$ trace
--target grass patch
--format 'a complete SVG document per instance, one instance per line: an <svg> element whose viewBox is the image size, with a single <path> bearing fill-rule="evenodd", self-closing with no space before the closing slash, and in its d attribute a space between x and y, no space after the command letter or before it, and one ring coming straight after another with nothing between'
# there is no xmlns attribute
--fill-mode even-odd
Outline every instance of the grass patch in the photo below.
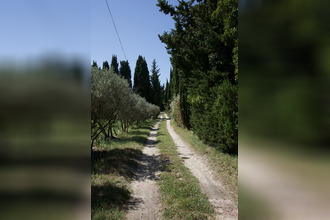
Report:
<svg viewBox="0 0 330 220"><path fill-rule="evenodd" d="M205 144L195 135L191 132L184 128L178 127L175 122L171 119L171 125L175 131L182 139L184 141L191 146L194 150L203 155L208 159L209 163L214 171L216 171L218 177L224 185L227 190L236 202L238 202L238 155L230 155L222 152Z"/></svg>
<svg viewBox="0 0 330 220"><path fill-rule="evenodd" d="M191 174L187 167L184 166L182 158L179 157L175 145L166 128L166 120L164 120L160 123L157 135L158 142L158 146L163 158L169 162L162 166L162 171L159 183L163 207L164 209L163 217L166 219L197 219L195 220L214 218L214 211L206 196L201 192L198 180Z"/></svg>
<svg viewBox="0 0 330 220"><path fill-rule="evenodd" d="M273 206L266 201L261 197L243 187L240 187L240 194L239 201L240 205L239 212L239 219L245 220L256 219L261 219L274 220L281 219L281 216L272 208Z"/></svg>
<svg viewBox="0 0 330 220"><path fill-rule="evenodd" d="M92 163L91 186L92 202L91 200L92 215L92 219L98 220L101 219L125 219L125 211L124 206L130 198L132 193L128 186L128 185L134 176L134 170L138 165L138 160L142 154L143 147L147 140L151 128L159 119L146 121L139 126L131 127L129 133L120 133L117 138L109 141L101 141L97 142L97 147L94 148L92 152Z"/></svg>

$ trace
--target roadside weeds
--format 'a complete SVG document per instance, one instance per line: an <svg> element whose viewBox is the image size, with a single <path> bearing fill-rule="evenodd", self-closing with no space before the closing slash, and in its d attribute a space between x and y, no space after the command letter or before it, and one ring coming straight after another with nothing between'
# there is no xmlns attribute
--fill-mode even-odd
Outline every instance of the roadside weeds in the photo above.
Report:
<svg viewBox="0 0 330 220"><path fill-rule="evenodd" d="M225 188L233 199L234 199L235 203L238 203L238 156L226 154L215 149L205 144L195 135L191 132L186 129L177 126L176 123L171 120L171 125L176 133L180 136L183 141L187 143L190 147L201 155L206 159L211 168L215 171L215 175L223 184Z"/></svg>
<svg viewBox="0 0 330 220"><path fill-rule="evenodd" d="M169 161L161 167L162 172L161 174L159 183L164 212L162 216L166 219L214 219L214 211L206 196L201 192L199 182L190 172L188 168L184 166L183 159L179 156L174 143L166 128L166 119L160 124L157 139L159 140L158 147L164 160Z"/></svg>

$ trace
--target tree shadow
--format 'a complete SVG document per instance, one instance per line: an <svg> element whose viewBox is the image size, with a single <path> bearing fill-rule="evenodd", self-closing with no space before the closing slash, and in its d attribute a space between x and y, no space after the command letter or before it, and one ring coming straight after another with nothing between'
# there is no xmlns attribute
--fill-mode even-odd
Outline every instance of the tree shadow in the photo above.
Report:
<svg viewBox="0 0 330 220"><path fill-rule="evenodd" d="M140 150L129 148L123 149L101 150L92 151L92 172L100 174L107 174L116 173L126 178L131 178L135 176L134 171L138 165L138 159L142 156L142 151Z"/></svg>
<svg viewBox="0 0 330 220"><path fill-rule="evenodd" d="M148 140L146 144L145 143L145 147L154 148L156 148L158 143L161 141L155 140Z"/></svg>
<svg viewBox="0 0 330 220"><path fill-rule="evenodd" d="M157 131L157 137L160 136L165 136L165 134L164 133L159 131L158 133Z"/></svg>
<svg viewBox="0 0 330 220"><path fill-rule="evenodd" d="M170 161L169 159L162 157L162 155L154 156L143 155L141 158L141 162L142 162L139 166L137 172L137 176L136 174L135 179L139 180L159 180L159 175L158 175L163 169L163 167L167 165Z"/></svg>
<svg viewBox="0 0 330 220"><path fill-rule="evenodd" d="M139 209L139 205L145 202L140 198L132 198L128 201L127 201L124 207L124 209L129 210L135 210Z"/></svg>
<svg viewBox="0 0 330 220"><path fill-rule="evenodd" d="M143 145L147 142L148 138L149 137L141 136L136 136L138 135L134 136L125 140L129 141L133 141L139 144Z"/></svg>
<svg viewBox="0 0 330 220"><path fill-rule="evenodd" d="M108 182L105 183L101 185L92 185L91 188L91 206L92 210L96 210L100 208L107 209L109 209L122 208L124 204L126 204L131 197L131 193L130 192L125 186L121 187L115 185L115 184L108 181Z"/></svg>
<svg viewBox="0 0 330 220"><path fill-rule="evenodd" d="M144 154L141 150L130 148L118 148L110 150L102 149L96 149L92 151L92 172L102 175L103 174L117 174L127 179L140 181L147 180L158 180L160 171L164 171L164 167L166 167L169 162L169 158L165 158L161 155L152 155ZM112 209L116 208L123 209L138 209L139 205L143 202L141 198L132 198L131 194L127 188L118 186L114 183L108 181L102 185L92 185L92 210L103 209ZM131 142L135 142L149 148L155 148L160 141L156 140L151 140L146 136L152 137L156 137L160 135L165 135L158 132L158 134L149 134L150 131L157 131L160 129L154 129L150 126L144 128L150 130L146 131L132 130L130 133L134 136L127 138L121 138L113 140L115 142L119 142L123 145Z"/></svg>

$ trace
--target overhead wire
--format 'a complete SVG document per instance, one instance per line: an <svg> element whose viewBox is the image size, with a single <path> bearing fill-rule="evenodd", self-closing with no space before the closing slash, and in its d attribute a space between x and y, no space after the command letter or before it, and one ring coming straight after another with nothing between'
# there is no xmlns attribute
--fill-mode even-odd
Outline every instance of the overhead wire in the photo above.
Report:
<svg viewBox="0 0 330 220"><path fill-rule="evenodd" d="M114 26L118 39L121 46L121 48L124 54L126 61L127 59L126 54L123 47L118 31L112 15L109 5L107 0L105 0L105 1L107 5L108 10L109 12Z"/></svg>

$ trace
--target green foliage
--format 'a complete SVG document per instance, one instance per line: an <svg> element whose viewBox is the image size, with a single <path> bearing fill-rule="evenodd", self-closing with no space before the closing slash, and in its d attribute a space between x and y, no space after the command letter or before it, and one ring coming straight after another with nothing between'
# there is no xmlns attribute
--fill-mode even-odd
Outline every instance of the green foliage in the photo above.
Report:
<svg viewBox="0 0 330 220"><path fill-rule="evenodd" d="M170 92L169 97L171 100L172 96L176 96L178 93L179 89L178 84L179 80L178 75L176 68L174 68L173 70L172 68L170 82L170 86L171 94Z"/></svg>
<svg viewBox="0 0 330 220"><path fill-rule="evenodd" d="M159 107L149 103L143 98L136 94L131 93L131 90L127 82L127 80L114 73L113 70L101 70L95 67L92 67L91 88L91 108L92 130L92 147L95 140L103 133L106 138L113 138L112 128L119 119L122 123L122 129L135 122L137 123L149 119L147 118L156 117L159 113L160 109Z"/></svg>
<svg viewBox="0 0 330 220"><path fill-rule="evenodd" d="M104 61L103 64L103 68L101 69L108 70L110 69L108 61Z"/></svg>
<svg viewBox="0 0 330 220"><path fill-rule="evenodd" d="M159 78L159 73L160 71L156 63L156 60L154 59L152 64L152 68L151 73L152 73L151 78L151 92L152 104L156 105L160 107L161 107L162 103L162 98L163 94L162 93Z"/></svg>
<svg viewBox="0 0 330 220"><path fill-rule="evenodd" d="M94 60L93 59L92 67L97 67L98 68L97 62Z"/></svg>
<svg viewBox="0 0 330 220"><path fill-rule="evenodd" d="M113 55L112 58L111 65L111 69L112 69L114 73L119 74L119 68L118 70L119 65L117 60L117 56L115 55Z"/></svg>
<svg viewBox="0 0 330 220"><path fill-rule="evenodd" d="M238 148L238 108L237 85L232 85L228 79L224 80L220 86L209 89L200 87L199 93L202 95L190 97L190 100L192 108L191 122L194 133L200 137L204 142L225 152L237 154ZM207 98L204 93L208 94Z"/></svg>
<svg viewBox="0 0 330 220"><path fill-rule="evenodd" d="M129 62L127 61L120 61L120 65L119 74L121 76L127 80L130 88L132 88L131 71L129 64Z"/></svg>
<svg viewBox="0 0 330 220"><path fill-rule="evenodd" d="M168 80L166 80L166 84L164 98L165 105L167 106L169 101L169 92L170 88L169 85Z"/></svg>
<svg viewBox="0 0 330 220"><path fill-rule="evenodd" d="M212 113L216 116L214 120L217 124L216 128L217 128L216 132L218 133L221 138L220 142L216 143L220 139L214 139L215 143L210 143L214 145L219 146L224 143L222 149L226 152L231 152L237 154L238 152L238 105L237 86L232 84L226 79L218 88L217 97L212 108Z"/></svg>
<svg viewBox="0 0 330 220"><path fill-rule="evenodd" d="M133 88L134 92L145 98L148 102L151 102L152 101L151 96L151 88L150 81L149 72L148 68L147 63L144 57L140 56L139 56L137 60L134 75L134 86Z"/></svg>
<svg viewBox="0 0 330 220"><path fill-rule="evenodd" d="M173 68L173 74L170 81L171 96L179 95L179 102L183 125L188 128L192 128L203 141L217 148L225 150L231 153L237 153L237 137L236 133L229 134L229 132L236 132L238 120L235 119L238 109L233 107L237 96L237 91L238 79L238 9L237 0L197 1L179 1L178 6L174 7L165 0L159 0L157 4L162 12L166 14L170 14L175 22L175 28L169 32L165 32L159 37L162 42L166 44L167 51L171 56L171 61ZM218 100L224 101L226 103L221 105ZM226 131L219 132L224 126ZM219 122L225 122L225 125L219 125ZM167 97L167 103L172 98ZM228 111L235 111L230 115Z"/></svg>
<svg viewBox="0 0 330 220"><path fill-rule="evenodd" d="M328 107L329 99L330 64L329 60L330 52L330 37L328 16L330 7L324 1L302 2L294 0L286 1L265 1L260 8L251 6L251 11L248 7L240 16L240 24L243 29L240 33L241 38L240 43L242 49L239 56L244 58L240 60L240 68L245 71L240 86L240 92L239 96L241 117L240 128L246 135L270 140L281 143L290 143L290 149L308 153L328 149L330 137L329 132L330 123L329 114L330 108ZM288 150L286 145L277 145Z"/></svg>

